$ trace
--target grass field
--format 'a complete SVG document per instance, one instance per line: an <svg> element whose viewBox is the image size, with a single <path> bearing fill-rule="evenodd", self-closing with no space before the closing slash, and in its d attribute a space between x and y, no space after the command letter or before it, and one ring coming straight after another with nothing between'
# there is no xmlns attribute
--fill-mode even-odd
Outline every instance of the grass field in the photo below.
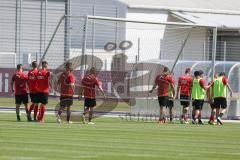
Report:
<svg viewBox="0 0 240 160"><path fill-rule="evenodd" d="M56 124L54 116L47 115L45 124L24 121L22 116L23 122L16 122L15 114L7 113L0 113L0 160L55 160L86 159L127 160L131 159L138 160L172 159L183 160L240 160L240 124L227 123L223 126L211 126L207 125L201 126L190 125L170 124L160 126L155 123L151 122L146 123L142 122L128 122L115 118L102 118L94 119L95 125L91 125L76 123L70 125L66 124Z"/></svg>
<svg viewBox="0 0 240 160"><path fill-rule="evenodd" d="M119 111L126 112L130 110L129 105L126 103L122 102L118 102L116 106L112 104L114 104L115 103L111 101L107 101L107 102L104 106L98 107L101 103L101 102L99 99L98 101L96 110L99 111L108 111L110 110L115 111ZM11 98L2 98L1 96L0 101L0 110L2 106L3 107L14 107L15 105L15 101L13 97ZM47 109L54 109L59 103L59 98L54 98L50 97L49 100L47 107ZM72 105L72 110L83 110L83 100L79 101L78 100L74 100L73 107ZM22 108L24 108L23 105ZM106 100L105 101L106 103ZM30 103L29 104L30 106Z"/></svg>

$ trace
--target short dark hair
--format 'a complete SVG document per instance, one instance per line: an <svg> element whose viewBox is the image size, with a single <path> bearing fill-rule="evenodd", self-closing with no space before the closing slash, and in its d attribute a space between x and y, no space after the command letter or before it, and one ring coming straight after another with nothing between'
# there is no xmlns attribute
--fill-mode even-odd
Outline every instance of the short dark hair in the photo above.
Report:
<svg viewBox="0 0 240 160"><path fill-rule="evenodd" d="M199 76L199 74L200 76L199 71L195 71L194 74L195 77Z"/></svg>
<svg viewBox="0 0 240 160"><path fill-rule="evenodd" d="M163 70L163 72L168 72L169 70L169 68L168 67L164 67Z"/></svg>
<svg viewBox="0 0 240 160"><path fill-rule="evenodd" d="M47 64L48 66L48 62L46 61L42 61L42 66L45 67L46 67Z"/></svg>
<svg viewBox="0 0 240 160"><path fill-rule="evenodd" d="M204 72L201 70L199 70L199 75L202 75Z"/></svg>
<svg viewBox="0 0 240 160"><path fill-rule="evenodd" d="M96 68L95 67L91 67L89 71L91 73L96 73Z"/></svg>
<svg viewBox="0 0 240 160"><path fill-rule="evenodd" d="M70 66L72 66L72 63L70 62L66 62L65 67Z"/></svg>
<svg viewBox="0 0 240 160"><path fill-rule="evenodd" d="M17 66L17 70L20 70L21 69L23 65L22 64L18 64Z"/></svg>
<svg viewBox="0 0 240 160"><path fill-rule="evenodd" d="M219 76L225 76L225 72L220 72Z"/></svg>
<svg viewBox="0 0 240 160"><path fill-rule="evenodd" d="M32 67L35 68L37 67L37 61L33 61L32 63Z"/></svg>
<svg viewBox="0 0 240 160"><path fill-rule="evenodd" d="M192 68L186 68L185 71L186 75L188 73L190 73L191 69Z"/></svg>

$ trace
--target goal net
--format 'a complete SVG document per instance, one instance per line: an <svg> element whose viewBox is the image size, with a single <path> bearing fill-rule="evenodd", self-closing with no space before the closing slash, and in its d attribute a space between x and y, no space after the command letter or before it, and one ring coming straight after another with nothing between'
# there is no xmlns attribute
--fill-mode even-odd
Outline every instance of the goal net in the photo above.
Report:
<svg viewBox="0 0 240 160"><path fill-rule="evenodd" d="M80 86L80 80L84 73L92 67L98 68L98 77L101 83L103 89L107 96L107 100L100 102L96 110L106 113L128 114L144 116L158 116L159 110L156 91L150 95L149 92L153 85L156 76L161 73L165 66L171 70L177 84L178 77L182 74L186 68L192 68L192 73L196 70L202 69L205 73L207 79L210 80L212 74L208 75L212 66L212 53L214 53L214 41L212 37L213 26L198 25L186 23L174 22L158 22L134 20L105 17L88 16L84 17L78 16L64 16L59 22L41 60L45 60L49 62L49 67L54 71L56 80L58 74L63 70L64 63L72 61L74 72L77 78L77 86ZM175 115L179 116L181 112L180 102L176 100L174 103L175 107ZM53 88L51 95L59 95L58 90ZM99 93L97 98L102 98ZM204 107L209 111L209 107ZM208 112L202 116L207 116ZM78 88L76 86L76 94Z"/></svg>

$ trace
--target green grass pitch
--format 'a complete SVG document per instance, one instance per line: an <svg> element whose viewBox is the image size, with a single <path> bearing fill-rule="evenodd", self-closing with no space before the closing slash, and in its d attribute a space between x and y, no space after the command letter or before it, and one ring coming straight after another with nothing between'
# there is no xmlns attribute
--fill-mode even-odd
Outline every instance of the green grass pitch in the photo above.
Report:
<svg viewBox="0 0 240 160"><path fill-rule="evenodd" d="M112 160L157 160L161 159L176 160L240 160L240 124L235 123L227 123L223 126L212 126L206 125L202 126L174 124L168 124L160 126L156 123L132 122L128 122L115 118L103 118L94 119L95 125L84 125L80 123L69 124L56 124L54 116L47 115L46 119L46 123L43 124L25 121L25 117L22 116L22 122L16 122L15 114L9 113L0 113L0 160L54 160L89 159L93 160L97 159Z"/></svg>

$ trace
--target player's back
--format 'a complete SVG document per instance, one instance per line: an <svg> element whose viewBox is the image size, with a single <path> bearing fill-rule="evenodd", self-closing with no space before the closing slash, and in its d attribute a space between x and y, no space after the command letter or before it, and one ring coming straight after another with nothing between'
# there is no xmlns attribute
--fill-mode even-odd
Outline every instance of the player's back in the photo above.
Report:
<svg viewBox="0 0 240 160"><path fill-rule="evenodd" d="M29 71L28 74L28 82L29 92L32 93L37 93L38 89L37 86L38 88L37 81L36 77L38 73L38 69L33 69Z"/></svg>
<svg viewBox="0 0 240 160"><path fill-rule="evenodd" d="M41 69L43 70L39 70L36 77L38 86L38 92L45 93L49 93L49 88L50 84L49 86L50 80L49 82L50 72L46 69Z"/></svg>
<svg viewBox="0 0 240 160"><path fill-rule="evenodd" d="M13 75L12 80L14 81L15 89L15 95L24 94L28 93L27 92L27 88L26 85L28 78L26 74L22 72L17 72Z"/></svg>
<svg viewBox="0 0 240 160"><path fill-rule="evenodd" d="M190 94L193 78L189 75L183 75L179 77L178 86L179 84L180 89L180 93L181 95L185 95L190 96Z"/></svg>
<svg viewBox="0 0 240 160"><path fill-rule="evenodd" d="M174 84L174 81L172 76L171 75L167 75L163 74L162 75L158 75L155 81L157 83L158 87L158 95L161 96L169 96L169 88L170 86L168 85L173 84Z"/></svg>
<svg viewBox="0 0 240 160"><path fill-rule="evenodd" d="M82 83L84 91L84 97L86 98L90 98L94 99L96 96L95 90L95 86L99 86L99 82L97 78L95 78L97 77L91 74L89 74L83 77L85 78L82 79Z"/></svg>
<svg viewBox="0 0 240 160"><path fill-rule="evenodd" d="M60 89L61 96L73 96L74 92L73 87L72 88L71 84L75 83L75 78L73 74L71 73L67 73L65 72L61 74L59 78L58 83L59 83L61 88Z"/></svg>

